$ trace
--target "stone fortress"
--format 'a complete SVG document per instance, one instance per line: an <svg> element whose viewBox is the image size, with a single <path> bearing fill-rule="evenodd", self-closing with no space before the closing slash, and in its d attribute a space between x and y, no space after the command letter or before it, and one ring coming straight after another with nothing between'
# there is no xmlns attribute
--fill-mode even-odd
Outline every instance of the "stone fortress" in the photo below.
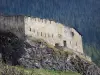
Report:
<svg viewBox="0 0 100 75"><path fill-rule="evenodd" d="M69 48L79 52L83 53L82 40L81 36L75 29L67 27L59 23L55 23L54 21L44 20L46 19L33 18L29 17L25 17L25 34L33 37L40 38L44 39L46 41L54 46L58 44L60 46L68 47Z"/></svg>
<svg viewBox="0 0 100 75"><path fill-rule="evenodd" d="M13 33L21 39L25 39L26 36L30 36L34 38L41 39L45 40L45 41L54 46L57 45L67 48L68 48L76 52L78 52L82 54L84 54L83 51L82 38L80 34L73 28L68 27L63 25L64 24L53 22L55 21L51 21L44 19L36 18L25 16L20 15L14 16L7 16L1 15L0 18L0 30L4 31L8 31Z"/></svg>

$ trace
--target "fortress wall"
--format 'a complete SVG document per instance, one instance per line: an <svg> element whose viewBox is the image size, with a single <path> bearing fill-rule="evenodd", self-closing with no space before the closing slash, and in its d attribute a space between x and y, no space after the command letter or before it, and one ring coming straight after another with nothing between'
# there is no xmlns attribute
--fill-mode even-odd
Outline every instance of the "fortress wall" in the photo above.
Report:
<svg viewBox="0 0 100 75"><path fill-rule="evenodd" d="M31 36L36 38L40 38L43 39L49 43L55 46L56 42L57 43L61 46L64 46L64 40L66 44L66 48L67 47L76 51L83 53L82 43L82 39L81 36L75 29L67 27L59 23L55 23L54 21L44 20L46 19L33 18L29 17L25 17L25 31L26 35Z"/></svg>
<svg viewBox="0 0 100 75"><path fill-rule="evenodd" d="M67 27L64 27L64 35L62 36L64 36L62 41L65 40L67 44L67 47L81 53L83 53L82 39L81 36L75 29Z"/></svg>
<svg viewBox="0 0 100 75"><path fill-rule="evenodd" d="M72 41L72 36L70 30L70 28L65 26L64 27L63 31L64 29L64 33L63 37L64 35L63 40L66 40L67 46L68 48L72 49L71 43Z"/></svg>
<svg viewBox="0 0 100 75"><path fill-rule="evenodd" d="M22 16L2 16L1 14L0 19L0 30L5 31L11 32L18 36L18 37L22 39L23 38L24 38L25 31L24 28L25 28L24 23L24 17Z"/></svg>
<svg viewBox="0 0 100 75"><path fill-rule="evenodd" d="M25 20L25 31L26 35L29 35L37 38L41 38L54 45L56 44L54 43L58 43L61 44L61 39L59 39L58 34L62 34L63 31L62 30L63 26L61 24L57 23L56 23L53 21L51 21L43 19L43 20L36 18L36 19L28 17L26 17ZM31 27L31 32L30 30Z"/></svg>

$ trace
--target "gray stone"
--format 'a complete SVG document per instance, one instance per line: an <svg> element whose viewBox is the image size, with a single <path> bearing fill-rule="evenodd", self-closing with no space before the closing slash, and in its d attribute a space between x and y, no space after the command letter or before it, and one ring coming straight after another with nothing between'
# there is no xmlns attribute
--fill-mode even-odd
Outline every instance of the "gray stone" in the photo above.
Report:
<svg viewBox="0 0 100 75"><path fill-rule="evenodd" d="M90 62L86 61L88 60L83 59L78 56L74 54L71 55L69 54L65 56L64 56L65 54L63 53L62 55L61 51L55 51L52 49L48 47L44 46L44 48L40 48L40 46L35 45L38 43L34 43L34 44L36 48L34 48L30 47L26 49L26 53L24 54L23 55L19 60L19 63L29 68L37 68L52 69L56 70L71 71L81 73L83 75L100 75L100 70L94 63ZM27 57L29 58L26 58ZM22 59L24 60L21 60Z"/></svg>

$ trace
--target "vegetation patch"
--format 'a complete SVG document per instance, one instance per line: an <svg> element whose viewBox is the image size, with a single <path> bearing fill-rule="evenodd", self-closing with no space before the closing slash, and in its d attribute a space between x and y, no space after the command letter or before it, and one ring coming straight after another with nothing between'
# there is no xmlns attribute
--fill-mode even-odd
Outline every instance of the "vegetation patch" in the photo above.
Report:
<svg viewBox="0 0 100 75"><path fill-rule="evenodd" d="M75 72L73 72L67 71L69 72L61 71L47 70L45 69L26 69L22 67L16 66L11 66L4 64L1 62L0 63L0 75L81 75Z"/></svg>

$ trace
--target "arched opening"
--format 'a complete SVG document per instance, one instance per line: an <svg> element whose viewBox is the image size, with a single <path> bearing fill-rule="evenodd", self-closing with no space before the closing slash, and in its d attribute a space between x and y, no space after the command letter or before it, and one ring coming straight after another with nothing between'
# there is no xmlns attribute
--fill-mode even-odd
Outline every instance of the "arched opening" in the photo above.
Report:
<svg viewBox="0 0 100 75"><path fill-rule="evenodd" d="M59 43L55 43L55 47L59 47Z"/></svg>

